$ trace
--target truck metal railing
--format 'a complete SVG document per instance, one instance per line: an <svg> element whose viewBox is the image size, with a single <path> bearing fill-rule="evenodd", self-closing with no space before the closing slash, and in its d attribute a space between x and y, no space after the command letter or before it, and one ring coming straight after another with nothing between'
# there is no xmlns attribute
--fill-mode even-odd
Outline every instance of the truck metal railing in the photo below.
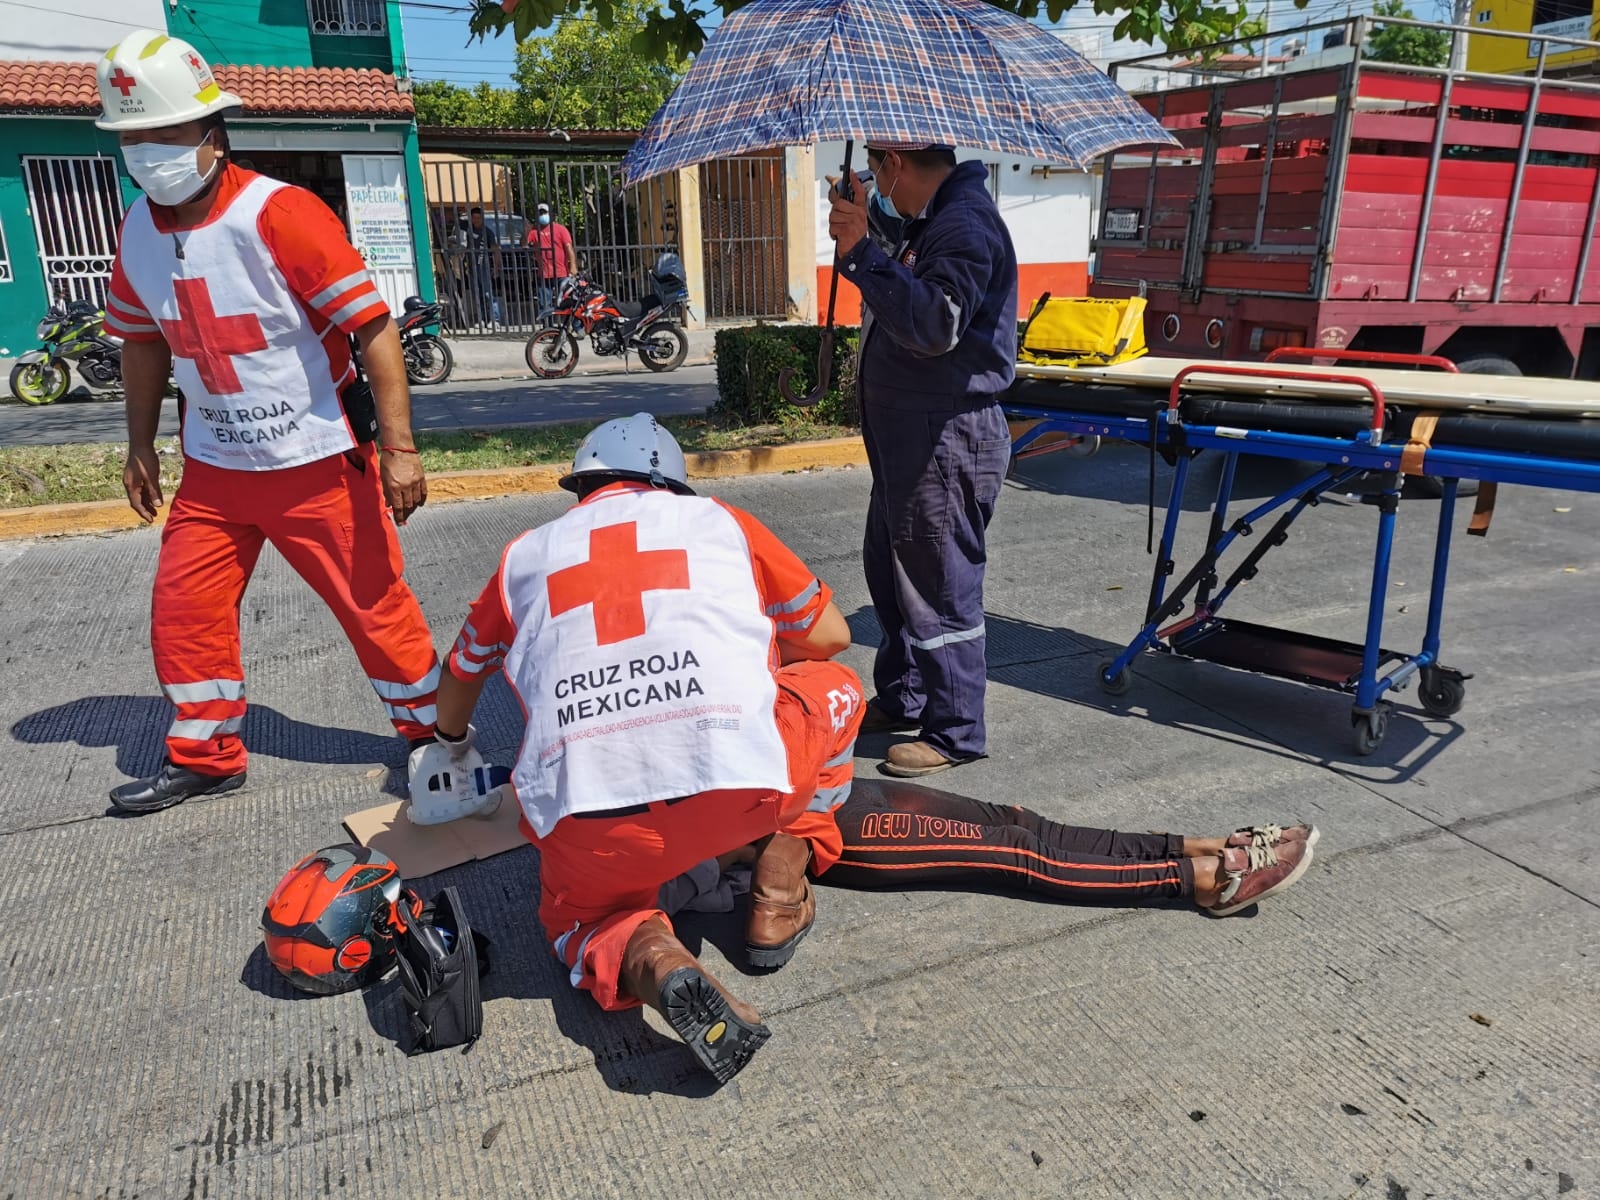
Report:
<svg viewBox="0 0 1600 1200"><path fill-rule="evenodd" d="M1153 104L1157 119L1168 118L1165 95L1211 91L1201 130L1174 130L1204 139L1189 150L1199 158L1198 187L1183 236L1182 291L1198 293L1204 268L1218 146L1224 139L1224 116L1255 115L1263 124L1260 192L1252 244L1227 247L1288 257L1301 253L1316 255L1307 292L1252 293L1325 298L1353 132L1359 112L1383 107L1391 101L1361 98L1361 76L1381 74L1438 80L1438 97L1412 103L1433 111L1434 126L1428 150L1420 216L1406 284L1405 301L1417 302L1422 284L1436 192L1456 92L1467 82L1522 88L1521 126L1488 300L1501 303L1543 95L1551 87L1569 93L1600 94L1600 82L1552 75L1550 57L1588 48L1600 59L1600 41L1391 17L1360 15L1279 29L1262 37L1227 39L1187 49L1177 62L1171 51L1118 60L1107 68L1114 80L1134 72L1175 78L1168 88L1138 88ZM1319 228L1324 232L1319 246L1295 247L1264 243L1265 216L1283 123L1285 81L1319 70L1330 73L1328 105L1333 119ZM1413 28L1449 36L1447 63L1465 63L1465 38L1491 38L1527 44L1530 70L1515 74L1499 74L1454 67L1391 63L1368 57L1373 33L1388 27ZM1577 272L1564 304L1580 304L1594 236L1600 227L1600 185L1591 194ZM1263 77L1245 76L1216 62L1222 54L1258 42L1269 73ZM1151 246L1150 238L1107 241L1116 155L1104 173L1096 245ZM1275 62L1268 51L1274 39L1302 37L1309 48L1318 32L1337 35L1329 49ZM1153 212L1156 171L1171 148L1149 150L1145 214ZM1227 93L1273 82L1270 94L1251 104L1228 104ZM1302 118L1318 103L1299 100ZM1136 282L1107 278L1104 282L1118 284Z"/></svg>

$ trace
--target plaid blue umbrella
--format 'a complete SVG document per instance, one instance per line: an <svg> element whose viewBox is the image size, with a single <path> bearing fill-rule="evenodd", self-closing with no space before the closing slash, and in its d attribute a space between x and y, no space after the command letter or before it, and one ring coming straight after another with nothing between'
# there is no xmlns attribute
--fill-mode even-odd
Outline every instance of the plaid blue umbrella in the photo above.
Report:
<svg viewBox="0 0 1600 1200"><path fill-rule="evenodd" d="M1083 168L1102 155L1126 146L1172 143L1165 130L1115 83L1058 39L1020 18L978 0L757 0L731 15L711 36L694 64L624 159L622 170L629 184L690 165L761 149L856 138L879 144L932 144L991 150Z"/></svg>

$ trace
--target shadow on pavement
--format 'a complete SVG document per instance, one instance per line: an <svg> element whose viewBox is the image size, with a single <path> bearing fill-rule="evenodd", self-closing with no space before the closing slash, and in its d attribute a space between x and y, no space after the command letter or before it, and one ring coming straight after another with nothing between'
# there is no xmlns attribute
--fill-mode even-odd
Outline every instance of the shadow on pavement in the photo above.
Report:
<svg viewBox="0 0 1600 1200"><path fill-rule="evenodd" d="M33 745L73 743L87 748L115 747L118 770L135 779L159 770L164 752L161 736L172 720L173 708L163 696L91 696L26 715L11 726L10 733L20 742ZM404 766L405 745L398 737L298 721L262 704L249 707L240 735L249 751L302 763L345 765L380 763L394 767Z"/></svg>
<svg viewBox="0 0 1600 1200"><path fill-rule="evenodd" d="M1008 480L1009 486L1034 491L1143 506L1149 502L1149 455L1147 447L1108 440L1097 454L1082 456L1065 449L1018 461ZM1266 499L1308 477L1317 469L1310 463L1253 456L1240 458L1234 483L1232 509L1238 512L1240 503ZM1185 512L1208 511L1214 501L1221 471L1222 455L1209 452L1192 462L1182 504ZM1156 459L1155 504L1158 525L1166 510L1172 479L1172 470L1158 455Z"/></svg>
<svg viewBox="0 0 1600 1200"><path fill-rule="evenodd" d="M1102 692L1095 679L1096 664L1120 654L1125 646L1067 628L1050 626L987 612L988 679L1029 692L1112 715L1138 719L1297 762L1311 759L1330 768L1378 768L1389 781L1406 781L1421 772L1465 732L1458 722L1432 717L1405 701L1409 693L1388 696L1393 708L1386 738L1370 756L1355 753L1349 716L1353 696L1162 654L1147 653L1133 663L1134 687L1123 697ZM864 605L846 618L855 644L879 646L882 636L873 608ZM1185 675L1192 679L1187 689L1205 688L1205 702L1186 694Z"/></svg>
<svg viewBox="0 0 1600 1200"><path fill-rule="evenodd" d="M510 1016L508 1004L531 1001L548 1002L558 1029L569 1041L587 1050L606 1085L615 1091L636 1095L663 1093L689 1098L711 1095L718 1083L699 1069L682 1043L650 1028L639 1010L616 1013L602 1012L588 994L572 987L565 967L556 959L537 919L539 893L537 851L528 847L407 882L426 898L448 885L457 888L472 925L491 939L491 970L481 981L486 1033ZM408 1041L407 1020L395 974L363 992L372 1029L403 1050ZM267 995L281 996L276 983L255 987L248 964L242 981ZM553 1074L572 1069L553 1059L548 1068ZM276 975L261 953L263 968Z"/></svg>

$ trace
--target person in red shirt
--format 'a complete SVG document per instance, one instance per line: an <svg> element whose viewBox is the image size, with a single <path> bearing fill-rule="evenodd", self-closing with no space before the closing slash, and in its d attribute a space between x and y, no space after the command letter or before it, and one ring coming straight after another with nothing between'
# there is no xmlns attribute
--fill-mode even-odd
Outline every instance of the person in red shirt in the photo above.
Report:
<svg viewBox="0 0 1600 1200"><path fill-rule="evenodd" d="M503 666L527 725L512 778L526 836L540 848L540 921L573 982L609 1011L649 1004L665 1016L705 1069L726 1082L770 1035L758 1014L713 979L676 937L656 898L660 885L702 860L748 845L755 867L745 946L752 967L783 966L815 921L815 901L806 874L826 871L843 847L834 812L850 793L856 731L864 705L858 676L832 659L850 645L849 629L827 586L751 514L689 490L682 450L648 413L602 425L585 440L562 484L581 498L568 513L514 540L462 627L440 685L437 739L464 759L475 738L469 720L486 681Z"/></svg>
<svg viewBox="0 0 1600 1200"><path fill-rule="evenodd" d="M184 473L165 526L152 599L151 638L158 679L178 712L166 736L167 760L158 774L113 789L111 804L124 813L151 813L195 796L230 792L245 783L247 756L240 734L246 706L239 633L239 602L264 544L270 542L333 610L398 733L415 742L432 737L439 666L425 618L404 577L396 529L426 500L426 480L412 439L406 374L395 321L337 218L320 198L230 164L224 114L241 103L217 86L205 61L182 40L149 30L132 33L98 61L97 79L104 112L97 125L117 133L130 174L146 193L130 207L121 231L106 311L106 329L122 339L129 442L124 482L130 506L149 523L164 503L155 439L169 373L181 388ZM350 338L358 343L371 385L362 384L352 358Z"/></svg>
<svg viewBox="0 0 1600 1200"><path fill-rule="evenodd" d="M538 274L539 304L541 313L552 306L557 285L576 273L576 256L572 234L563 224L553 221L548 203L537 204L536 225L528 232L527 245L536 249L535 261Z"/></svg>

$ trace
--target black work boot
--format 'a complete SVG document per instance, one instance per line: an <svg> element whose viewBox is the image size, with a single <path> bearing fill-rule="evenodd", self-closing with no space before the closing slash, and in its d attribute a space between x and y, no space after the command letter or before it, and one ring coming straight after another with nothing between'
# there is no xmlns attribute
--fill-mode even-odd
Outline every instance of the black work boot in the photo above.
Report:
<svg viewBox="0 0 1600 1200"><path fill-rule="evenodd" d="M135 814L156 812L176 805L191 797L223 794L243 787L248 774L242 771L228 776L205 775L173 764L168 760L156 775L121 785L110 792L111 804L120 812Z"/></svg>
<svg viewBox="0 0 1600 1200"><path fill-rule="evenodd" d="M639 925L625 947L619 980L623 991L660 1012L684 1041L700 1066L724 1084L740 1071L771 1034L754 1008L738 1000L710 975L658 917Z"/></svg>

